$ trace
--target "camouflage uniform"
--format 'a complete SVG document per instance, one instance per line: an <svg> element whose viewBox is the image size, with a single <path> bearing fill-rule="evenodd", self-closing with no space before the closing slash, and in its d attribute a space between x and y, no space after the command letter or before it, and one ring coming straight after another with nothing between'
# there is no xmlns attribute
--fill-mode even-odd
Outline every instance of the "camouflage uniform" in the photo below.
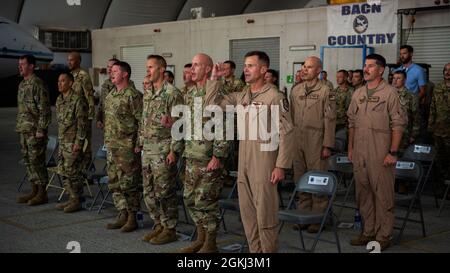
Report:
<svg viewBox="0 0 450 273"><path fill-rule="evenodd" d="M435 87L431 103L430 115L428 125L428 129L433 135L438 154L437 162L438 168L440 173L435 177L440 177L446 179L450 179L450 88L443 82L442 82Z"/></svg>
<svg viewBox="0 0 450 273"><path fill-rule="evenodd" d="M56 102L56 112L58 124L59 150L58 173L63 177L64 187L70 195L70 199L79 199L83 192L83 181L84 179L82 175L82 150L75 155L72 152L73 145L77 145L81 148L83 147L86 137L86 129L88 121L88 108L84 99L76 95L72 89L70 89L65 99L61 93Z"/></svg>
<svg viewBox="0 0 450 273"><path fill-rule="evenodd" d="M30 78L21 82L18 89L18 110L16 130L20 135L21 152L26 166L28 179L32 185L40 185L45 187L48 183L48 173L45 165L46 159L47 133L48 127L51 122L51 111L48 90L45 88L42 80L33 74ZM37 131L44 134L44 138L39 139L35 137Z"/></svg>
<svg viewBox="0 0 450 273"><path fill-rule="evenodd" d="M108 77L103 83L101 87L101 92L100 96L99 103L96 115L96 121L99 122L104 123L104 105L106 97L112 90L115 86L114 85Z"/></svg>
<svg viewBox="0 0 450 273"><path fill-rule="evenodd" d="M171 137L171 128L164 127L161 123L161 118L165 115L171 115L172 107L183 104L182 96L179 90L168 82L164 82L160 90L148 90L144 93L143 104L144 104L142 116L141 128L139 140L139 146L143 147L142 162L144 200L149 211L151 217L156 225L160 224L164 227L171 229L175 228L178 218L178 213L175 175L176 177L176 166L167 166L166 159L171 150L181 156L183 145L182 141L174 141Z"/></svg>
<svg viewBox="0 0 450 273"><path fill-rule="evenodd" d="M234 75L231 79L227 79L223 78L221 79L222 87L222 88L224 95L227 95L234 92L238 92L242 91L245 86L245 83L240 80L241 79L235 78Z"/></svg>
<svg viewBox="0 0 450 273"><path fill-rule="evenodd" d="M347 128L348 124L347 119L347 114L346 114L351 101L351 97L354 91L355 90L351 87L347 87L347 89L343 89L339 86L333 91L336 98L336 131L338 131L344 128Z"/></svg>
<svg viewBox="0 0 450 273"><path fill-rule="evenodd" d="M416 139L419 137L420 129L420 117L418 96L413 94L404 87L398 91L399 101L404 110L407 114L408 118L408 124L405 129L403 135L400 146L400 150L405 150L409 146L410 142L409 143L410 138Z"/></svg>
<svg viewBox="0 0 450 273"><path fill-rule="evenodd" d="M91 162L92 154L91 141L92 143L92 121L94 118L95 114L94 91L92 83L89 75L86 71L79 68L71 72L74 78L74 82L72 87L76 95L81 97L85 99L87 103L88 107L88 120L86 133L85 148L83 153L83 157L81 165L84 170L88 168Z"/></svg>
<svg viewBox="0 0 450 273"><path fill-rule="evenodd" d="M198 226L202 226L209 234L217 231L219 227L219 211L218 200L223 184L220 178L223 172L223 164L225 159L228 155L228 148L229 144L226 140L219 141L195 140L185 140L185 149L182 156L186 159L184 190L184 200L191 217ZM194 87L184 103L191 109L192 128L194 124L194 97L200 97L204 98L208 87L209 80L204 88ZM221 161L220 167L214 171L210 172L205 171L210 160L214 156ZM202 124L203 125L209 120L204 118ZM205 102L202 103L205 107Z"/></svg>
<svg viewBox="0 0 450 273"><path fill-rule="evenodd" d="M140 161L140 156L133 151L138 145L138 138L139 126L142 114L142 96L139 91L129 86L119 92L115 87L107 96L105 102L105 142L107 149L107 169L109 180L109 188L113 194L114 204L119 211L126 210L136 212L140 208L139 191L139 186L141 182Z"/></svg>

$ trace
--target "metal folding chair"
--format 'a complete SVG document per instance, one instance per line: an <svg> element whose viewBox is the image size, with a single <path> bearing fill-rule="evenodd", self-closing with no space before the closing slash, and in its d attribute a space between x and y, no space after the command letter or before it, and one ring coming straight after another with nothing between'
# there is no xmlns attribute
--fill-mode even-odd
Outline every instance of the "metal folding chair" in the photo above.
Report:
<svg viewBox="0 0 450 273"><path fill-rule="evenodd" d="M421 224L423 237L426 237L425 226L421 201L421 191L425 182L423 168L420 162L416 161L409 161L401 159L397 162L395 170L395 175L396 179L400 179L414 183L415 183L415 188L414 192L407 194L395 194L395 200L396 208L405 208L406 212L404 216L400 217L398 216L395 218L402 220L402 223L400 227L394 227L395 229L399 229L400 231L399 235L397 236L396 243L399 243L406 227L407 222L412 222ZM410 215L414 208L419 211L420 220L412 219L411 220Z"/></svg>
<svg viewBox="0 0 450 273"><path fill-rule="evenodd" d="M58 139L56 136L50 135L49 134L48 139L46 151L46 166L47 168L54 167L58 164L56 164L55 153L56 152L59 142L58 144ZM23 185L27 179L27 171L25 171L25 174L19 183L18 191L20 192ZM25 166L25 162L21 159L18 163Z"/></svg>
<svg viewBox="0 0 450 273"><path fill-rule="evenodd" d="M442 199L441 202L439 210L438 217L440 217L443 209L445 205L446 199L450 189L450 180L446 180L445 182L446 188Z"/></svg>
<svg viewBox="0 0 450 273"><path fill-rule="evenodd" d="M313 252L319 240L334 244L336 244L339 253L341 252L340 243L337 231L336 221L334 220L333 207L333 201L336 193L337 183L337 179L334 173L322 171L310 171L305 174L299 179L293 192L286 210L279 211L278 216L281 222L279 231L280 233L286 221L293 224L320 224L319 230L315 237L311 249L306 250L303 233L299 228L299 232L303 250ZM294 207L296 192L306 192L314 194L323 195L328 197L328 204L325 212L315 212L296 209ZM331 221L333 231L335 237L335 241L326 240L320 238L327 220Z"/></svg>

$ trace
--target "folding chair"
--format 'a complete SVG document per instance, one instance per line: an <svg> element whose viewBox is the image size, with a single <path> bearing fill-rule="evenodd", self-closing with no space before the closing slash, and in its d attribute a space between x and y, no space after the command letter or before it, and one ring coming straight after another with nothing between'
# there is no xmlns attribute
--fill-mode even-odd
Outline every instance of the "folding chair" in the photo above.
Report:
<svg viewBox="0 0 450 273"><path fill-rule="evenodd" d="M305 248L303 232L299 228L300 237L303 249L304 251L314 252L316 246L319 240L331 243L336 244L339 254L341 251L337 230L336 221L334 221L333 209L333 201L336 193L337 179L334 173L322 171L309 171L300 178L296 185L289 202L288 207L286 210L279 211L278 216L281 223L279 231L280 233L286 221L293 224L320 224L319 230L315 237L311 249L307 250ZM313 194L324 195L328 197L328 204L326 209L323 213L300 210L294 208L295 196L299 192L307 192ZM331 221L333 231L335 237L335 241L331 241L320 238L327 220Z"/></svg>
<svg viewBox="0 0 450 273"><path fill-rule="evenodd" d="M104 198L103 185L106 183L100 183L100 179L106 176L107 176L106 168L107 152L107 151L104 145L100 146L92 160L88 168L84 174L87 180L91 180L95 184L97 184L98 188L98 190L93 200L89 209L90 211L94 207L99 196L101 194L103 199ZM104 160L105 162L103 166L100 170L97 170L96 163L99 160ZM87 183L88 188L89 192L91 192L90 190L89 183ZM92 197L92 192L91 195Z"/></svg>
<svg viewBox="0 0 450 273"><path fill-rule="evenodd" d="M446 180L445 183L446 187L441 203L439 210L438 217L442 216L441 215L441 213L445 204L447 195L448 195L450 188L450 180Z"/></svg>
<svg viewBox="0 0 450 273"><path fill-rule="evenodd" d="M335 154L329 158L328 163L328 171L335 173L338 177L338 181L337 188L343 183L346 187L345 194L344 198L342 202L335 202L334 206L342 207L341 208L337 216L339 221L342 214L344 208L356 209L356 206L347 205L348 198L351 191L354 187L353 167L352 163L348 158L348 154ZM346 175L350 175L351 179L349 185L346 184Z"/></svg>
<svg viewBox="0 0 450 273"><path fill-rule="evenodd" d="M419 145L413 144L408 147L404 153L402 157L405 160L415 161L419 161L423 167L424 173L424 182L420 191L422 193L428 180L430 179L430 177L437 153L437 152L434 146L421 144ZM432 190L434 195L436 208L439 208L438 200L435 183L432 183Z"/></svg>
<svg viewBox="0 0 450 273"><path fill-rule="evenodd" d="M395 217L403 221L400 227L394 227L395 229L399 229L400 231L399 235L397 236L396 243L399 243L404 231L406 227L407 222L412 222L421 224L423 237L426 237L425 226L422 207L421 200L421 190L425 181L423 174L424 174L423 168L420 162L414 161L407 161L402 159L397 162L395 170L395 175L396 179L400 179L416 183L414 192L409 194L395 194L395 199L396 207L401 208L406 208L406 214L402 217ZM420 216L420 220L410 219L410 215L413 209L418 209Z"/></svg>
<svg viewBox="0 0 450 273"><path fill-rule="evenodd" d="M48 139L46 151L46 161L45 166L48 168L56 166L57 164L56 165L55 153L58 146L58 139L56 136L50 135L49 134ZM27 171L25 171L25 174L21 180L19 184L18 191L20 192L22 187L25 182L27 178ZM18 163L25 166L25 162L21 159Z"/></svg>

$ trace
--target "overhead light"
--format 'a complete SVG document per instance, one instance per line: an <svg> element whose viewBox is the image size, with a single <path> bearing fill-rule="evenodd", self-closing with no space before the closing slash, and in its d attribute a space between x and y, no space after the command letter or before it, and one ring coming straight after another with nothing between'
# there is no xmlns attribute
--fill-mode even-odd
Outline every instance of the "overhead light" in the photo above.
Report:
<svg viewBox="0 0 450 273"><path fill-rule="evenodd" d="M289 46L289 51L302 51L315 50L316 48L316 46L314 45L302 45L304 46L298 45L292 45L294 46Z"/></svg>

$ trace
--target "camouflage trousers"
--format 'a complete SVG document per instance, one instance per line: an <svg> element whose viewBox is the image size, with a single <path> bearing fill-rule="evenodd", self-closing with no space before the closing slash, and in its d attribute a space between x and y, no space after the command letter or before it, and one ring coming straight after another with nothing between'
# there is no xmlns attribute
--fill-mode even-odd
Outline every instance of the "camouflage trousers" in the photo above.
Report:
<svg viewBox="0 0 450 273"><path fill-rule="evenodd" d="M435 136L434 137L435 146L437 150L437 158L436 163L437 167L436 169L437 173L435 173L436 177L443 180L448 179L450 179L450 138L446 138Z"/></svg>
<svg viewBox="0 0 450 273"><path fill-rule="evenodd" d="M219 228L220 211L219 210L218 200L223 186L223 182L220 178L222 174L222 167L212 172L207 172L206 169L209 161L196 160L187 158L186 161L184 188L184 201L191 217L196 225L202 225L209 232L217 231Z"/></svg>
<svg viewBox="0 0 450 273"><path fill-rule="evenodd" d="M123 210L129 210L135 212L140 209L140 186L142 182L140 156L134 153L132 148L108 148L107 157L107 170L109 182L108 186L112 194L115 207L120 211Z"/></svg>
<svg viewBox="0 0 450 273"><path fill-rule="evenodd" d="M20 136L21 152L23 157L27 172L28 180L31 184L46 186L48 183L48 174L46 164L46 157L47 137L40 139L36 138L34 133L21 133Z"/></svg>
<svg viewBox="0 0 450 273"><path fill-rule="evenodd" d="M69 194L71 198L78 199L82 197L84 184L84 178L82 173L83 169L81 163L82 165L82 153L73 154L72 149L73 143L60 143L59 149L58 172L62 177L64 183L64 187Z"/></svg>
<svg viewBox="0 0 450 273"><path fill-rule="evenodd" d="M85 148L83 147L82 146L83 151L82 156L82 162L81 164L82 170L87 170L89 167L91 163L92 159L92 121L90 118L87 123L86 130Z"/></svg>
<svg viewBox="0 0 450 273"><path fill-rule="evenodd" d="M150 154L144 150L142 157L143 189L144 201L149 211L150 216L153 220L155 224L162 224L162 226L172 229L176 227L178 219L178 201L176 193L176 165L170 166L165 163L167 155L165 154L158 155Z"/></svg>

